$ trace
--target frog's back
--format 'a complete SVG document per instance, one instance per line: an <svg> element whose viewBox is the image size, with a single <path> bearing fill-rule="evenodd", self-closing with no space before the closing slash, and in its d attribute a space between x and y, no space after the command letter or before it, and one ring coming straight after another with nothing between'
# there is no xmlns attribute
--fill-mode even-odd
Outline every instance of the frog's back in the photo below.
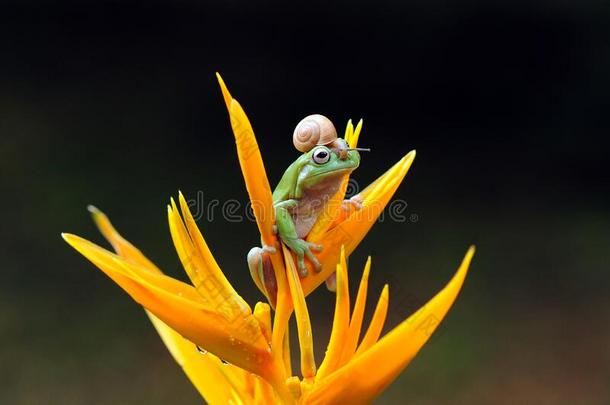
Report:
<svg viewBox="0 0 610 405"><path fill-rule="evenodd" d="M299 171L303 164L302 160L303 159L299 158L290 165L284 173L282 177L273 192L272 197L274 203L294 198L295 188Z"/></svg>

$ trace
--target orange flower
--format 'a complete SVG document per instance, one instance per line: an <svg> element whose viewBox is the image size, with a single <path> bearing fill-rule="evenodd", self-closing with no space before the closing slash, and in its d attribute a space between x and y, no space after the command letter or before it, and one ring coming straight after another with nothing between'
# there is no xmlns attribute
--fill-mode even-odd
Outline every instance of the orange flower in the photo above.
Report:
<svg viewBox="0 0 610 405"><path fill-rule="evenodd" d="M263 244L282 247L270 255L277 282L277 301L273 312L269 304L258 301L253 310L239 295L221 271L196 224L182 194L168 206L169 227L177 253L192 284L187 284L166 276L136 248L117 233L105 214L90 206L94 221L116 252L111 252L75 235L63 234L64 239L124 289L133 299L144 307L168 349L207 402L215 404L281 402L286 404L341 403L366 403L373 399L396 378L425 343L452 305L462 285L475 249L471 246L455 275L448 285L425 305L379 340L387 312L389 295L387 284L382 291L370 324L362 339L361 334L371 261L367 261L351 315L346 257L355 249L384 209L406 174L415 156L413 150L358 195L363 208L349 212L337 208L344 197L347 181L333 199L308 236L310 242L324 241L324 251L317 255L323 269L318 273L311 270L306 278L299 278L292 253L273 234L274 212L270 189L258 144L246 114L218 76L235 137L239 160ZM313 334L305 297L335 271L337 275L336 304L332 332L324 360L317 367L313 354ZM287 325L293 311L297 322L301 378L294 376L290 359L290 342ZM345 137L351 148L356 146L362 126L362 120L355 128L348 122Z"/></svg>

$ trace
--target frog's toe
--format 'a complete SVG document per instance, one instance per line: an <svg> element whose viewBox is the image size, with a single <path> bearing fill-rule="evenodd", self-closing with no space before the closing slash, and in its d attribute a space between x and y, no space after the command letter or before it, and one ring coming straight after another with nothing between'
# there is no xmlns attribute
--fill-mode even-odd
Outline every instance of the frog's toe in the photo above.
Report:
<svg viewBox="0 0 610 405"><path fill-rule="evenodd" d="M305 265L304 256L297 256L298 266L299 275L303 278L308 276L308 271Z"/></svg>
<svg viewBox="0 0 610 405"><path fill-rule="evenodd" d="M356 209L357 210L361 210L363 206L363 200L361 196L360 195L356 195L348 199L343 200L343 204L342 205L344 210L349 211L350 211L352 207Z"/></svg>
<svg viewBox="0 0 610 405"><path fill-rule="evenodd" d="M336 272L333 272L325 281L327 289L332 292L336 292Z"/></svg>
<svg viewBox="0 0 610 405"><path fill-rule="evenodd" d="M309 250L307 250L306 253L307 256L310 261L312 262L314 269L315 272L318 273L322 270L322 267L316 256ZM322 247L319 245L318 245L318 246Z"/></svg>
<svg viewBox="0 0 610 405"><path fill-rule="evenodd" d="M315 250L317 252L321 252L323 249L323 245L319 244L312 243L308 243L309 248Z"/></svg>
<svg viewBox="0 0 610 405"><path fill-rule="evenodd" d="M265 253L275 254L277 251L277 250L274 246L266 245L260 250Z"/></svg>

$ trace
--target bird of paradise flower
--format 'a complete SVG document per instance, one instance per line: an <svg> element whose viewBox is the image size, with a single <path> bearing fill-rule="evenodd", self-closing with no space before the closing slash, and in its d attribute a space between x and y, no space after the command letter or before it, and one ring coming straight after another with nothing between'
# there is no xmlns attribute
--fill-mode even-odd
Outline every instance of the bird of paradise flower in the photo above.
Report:
<svg viewBox="0 0 610 405"><path fill-rule="evenodd" d="M415 151L411 151L358 195L362 207L358 210L346 211L339 208L344 197L348 178L320 217L307 238L311 242L323 242L325 248L318 256L323 269L304 278L299 277L292 254L273 233L274 217L272 194L254 132L242 107L231 95L221 77L217 75L234 133L239 161L263 245L282 247L270 255L277 283L277 297L272 308L268 303L258 302L252 310L224 276L194 220L184 196L179 192L177 204L172 197L168 210L170 232L178 255L193 285L168 277L135 247L118 233L105 215L94 207L89 207L96 225L114 249L113 253L75 235L64 233L63 238L120 286L144 308L171 354L207 402L213 404L264 404L278 402L289 404L368 403L381 393L402 371L425 343L449 310L463 283L475 249L470 247L453 278L441 291L417 311L380 339L388 310L389 288L387 284L383 287L369 325L361 339L361 334L372 258L366 261L351 315L346 257L355 249L381 213L404 178L415 157ZM336 271L336 303L330 339L323 361L317 367L313 351L313 335L305 297L329 277ZM300 378L294 375L291 362L288 323L294 311L300 351ZM351 147L356 147L363 121L354 128L350 120L344 138Z"/></svg>

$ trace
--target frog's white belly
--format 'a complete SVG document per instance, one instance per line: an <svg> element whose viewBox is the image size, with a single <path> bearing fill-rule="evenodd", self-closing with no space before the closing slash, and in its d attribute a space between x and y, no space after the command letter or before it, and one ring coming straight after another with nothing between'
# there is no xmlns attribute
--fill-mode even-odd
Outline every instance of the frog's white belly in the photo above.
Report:
<svg viewBox="0 0 610 405"><path fill-rule="evenodd" d="M300 216L293 217L295 224L295 228L299 238L304 239L309 233L313 227L319 215L306 216L308 217Z"/></svg>
<svg viewBox="0 0 610 405"><path fill-rule="evenodd" d="M290 211L295 225L295 228L299 238L305 238L310 232L317 220L319 216L327 207L328 201L336 194L342 182L334 178L319 184L305 191L298 204Z"/></svg>

